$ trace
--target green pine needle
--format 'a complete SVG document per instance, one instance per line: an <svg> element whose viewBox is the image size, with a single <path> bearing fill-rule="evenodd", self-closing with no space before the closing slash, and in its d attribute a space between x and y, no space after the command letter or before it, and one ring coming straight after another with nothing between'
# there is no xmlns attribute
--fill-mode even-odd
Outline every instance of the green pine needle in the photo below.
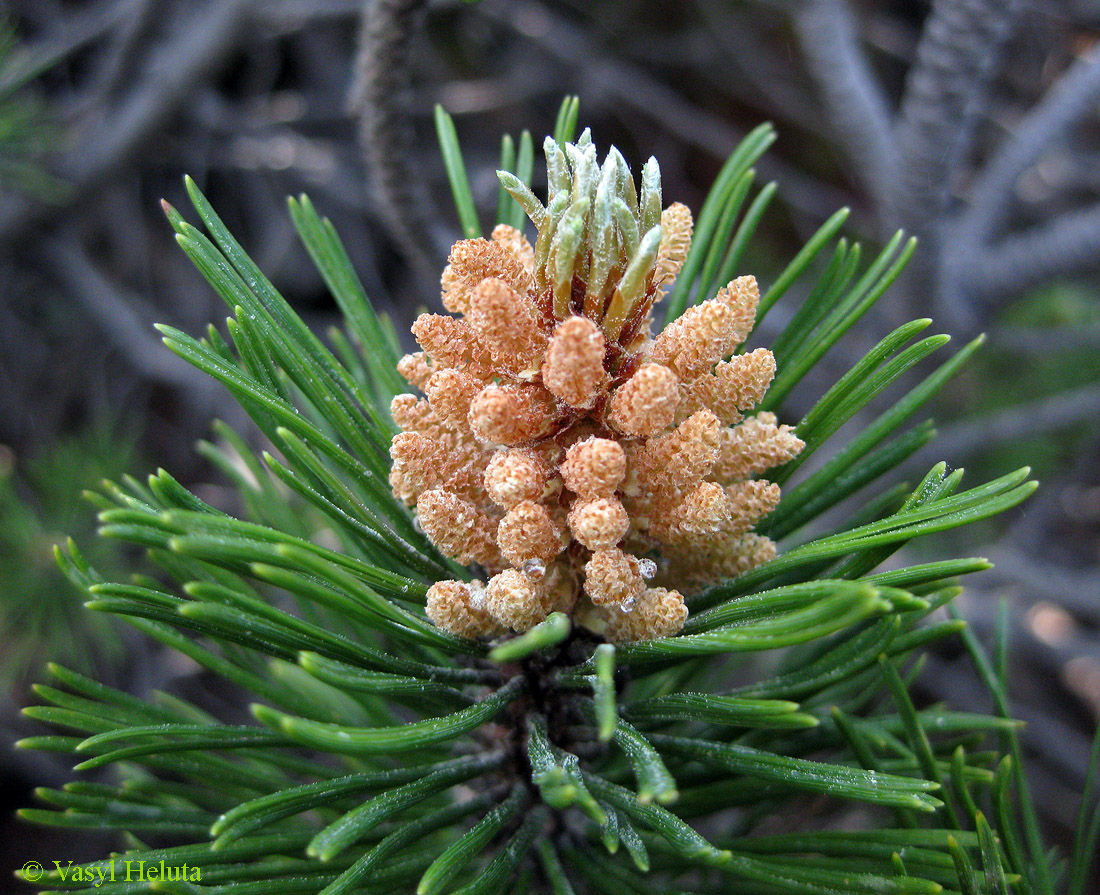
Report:
<svg viewBox="0 0 1100 895"><path fill-rule="evenodd" d="M434 121L447 175L451 188L463 234L468 239L481 237L482 232L461 151L453 119L440 105L436 105L434 112Z"/></svg>

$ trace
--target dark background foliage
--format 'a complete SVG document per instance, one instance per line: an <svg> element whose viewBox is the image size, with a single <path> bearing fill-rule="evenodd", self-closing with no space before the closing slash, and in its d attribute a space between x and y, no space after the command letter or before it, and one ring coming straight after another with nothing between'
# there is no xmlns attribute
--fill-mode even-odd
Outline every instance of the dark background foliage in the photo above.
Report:
<svg viewBox="0 0 1100 895"><path fill-rule="evenodd" d="M836 207L850 205L849 233L874 247L899 226L921 237L917 257L876 320L826 359L821 375L835 377L894 322L925 314L959 337L986 330L991 343L938 404L941 437L912 461L914 472L939 458L992 474L1032 461L1045 487L1021 512L981 531L980 545L998 567L971 584L963 608L983 635L990 628L998 596L1010 600L1014 632L1013 679L1039 801L1050 829L1064 839L1083 779L1088 734L1100 711L1100 268L1100 13L1088 0L690 0L681 1L485 0L481 3L337 0L11 0L0 8L19 39L0 69L0 170L0 530L0 625L7 692L0 696L0 732L6 743L27 730L15 712L42 659L84 642L80 617L33 634L15 609L78 598L41 560L61 533L92 524L63 499L118 471L118 457L136 444L135 474L163 465L191 486L216 479L192 448L215 416L239 421L226 395L160 346L151 323L164 321L195 334L223 315L216 299L173 242L156 200L180 201L182 173L191 173L264 270L316 329L337 317L316 273L293 237L283 198L305 190L337 227L372 298L405 330L421 306L436 306L438 273L457 228L430 119L436 101L455 114L476 196L486 211L494 203L500 133L547 133L564 92L582 96L581 117L602 145L616 143L636 168L652 153L661 159L666 196L697 208L726 154L761 120L773 120L781 137L757 173L780 182L780 201L763 225L751 268L767 278ZM191 667L146 655L138 644L109 651L121 633L88 639L82 661L139 693L156 686L198 690ZM57 782L61 771L4 750L1 760L5 855L22 864L29 828L7 826L13 807L27 802L30 782ZM979 706L982 688L957 671L958 655L933 655L922 679L926 697Z"/></svg>

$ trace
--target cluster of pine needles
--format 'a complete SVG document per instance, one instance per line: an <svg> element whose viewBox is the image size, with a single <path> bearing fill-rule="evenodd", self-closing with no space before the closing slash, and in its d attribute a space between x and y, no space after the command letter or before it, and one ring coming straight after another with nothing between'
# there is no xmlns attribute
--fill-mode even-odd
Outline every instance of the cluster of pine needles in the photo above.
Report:
<svg viewBox="0 0 1100 895"><path fill-rule="evenodd" d="M123 582L102 578L71 542L57 554L66 573L89 594L88 609L120 617L246 695L254 722L227 723L168 693L138 698L57 666L28 714L59 731L23 740L20 746L75 755L77 772L111 769L38 795L48 807L23 810L26 819L55 827L119 831L126 859L201 868L201 879L88 883L49 870L40 888L108 895L149 891L220 895L659 892L849 895L853 893L1082 894L1100 832L1100 811L1083 801L1077 846L1065 859L1049 853L1042 840L1005 694L1009 650L1002 634L990 657L951 608L959 578L988 567L980 557L877 568L914 538L956 528L1013 508L1034 489L1026 468L970 488L941 462L914 486L879 486L838 524L823 515L875 485L934 436L932 422L907 423L979 346L976 341L953 353L840 445L836 433L948 340L917 319L887 334L796 422L804 450L768 476L783 486L782 500L757 529L779 545L776 558L688 597L690 616L676 635L612 645L556 612L524 633L487 642L448 634L425 617L424 600L433 582L471 580L471 572L438 552L390 488L391 400L410 388L395 370L402 351L390 320L374 311L335 231L305 197L289 202L294 226L346 318L324 343L303 324L188 179L187 188L205 233L165 206L178 242L234 314L200 338L162 326L166 346L229 388L267 441L262 453L224 424L201 450L237 487L244 509L239 518L207 504L165 472L108 486L99 497L101 535L146 549L150 571ZM772 344L778 372L759 409L778 413L809 371L882 296L914 250L900 233L870 260L842 236L844 211L829 219L760 296L757 323L786 296L802 295ZM752 166L775 138L761 125L729 157L697 218L694 241L665 308L669 322L740 273L754 231L777 194L774 183L757 189ZM924 649L948 639L962 642L997 709L987 716L913 702ZM482 236L452 122L440 109L437 125L465 236ZM528 133L503 140L501 167L529 186L535 153ZM553 137L564 145L576 132L577 102L563 104ZM523 209L502 188L496 220L522 228Z"/></svg>

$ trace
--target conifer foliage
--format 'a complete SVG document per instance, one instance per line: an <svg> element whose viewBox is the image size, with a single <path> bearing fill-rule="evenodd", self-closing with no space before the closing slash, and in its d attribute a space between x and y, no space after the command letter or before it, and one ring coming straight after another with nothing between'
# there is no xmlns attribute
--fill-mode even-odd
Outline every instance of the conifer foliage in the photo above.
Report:
<svg viewBox="0 0 1100 895"><path fill-rule="evenodd" d="M902 426L978 346L974 342L949 357L842 445L831 436L946 340L920 319L887 334L796 422L775 465L731 467L730 482L772 481L783 496L753 517L760 540L778 548L728 575L682 582L683 627L620 637L559 606L514 625L434 624L426 607L432 589L466 593L490 556L440 549L441 539L400 469L402 434L417 398L397 370L402 353L389 319L374 312L334 230L305 197L289 201L292 221L347 320L325 344L302 323L188 179L187 188L204 232L166 205L177 241L233 312L223 333L212 326L202 339L162 326L166 345L230 389L269 443L258 456L227 426L203 450L237 484L249 513L237 519L202 501L165 472L111 486L100 499L101 535L146 548L152 571L124 582L103 579L71 542L58 558L89 595L88 609L118 616L240 689L254 720L230 724L168 693L144 701L57 666L28 714L57 729L20 745L77 756L76 772L111 766L110 775L38 792L47 807L24 810L28 820L66 828L117 829L129 860L201 867L201 879L87 883L51 871L43 882L50 891L335 895L339 893L581 893L658 891L704 893L1050 893L1058 882L1027 798L1000 659L991 662L950 610L958 578L988 566L981 558L951 558L875 571L905 543L1005 511L1033 491L1026 469L969 488L941 462L915 486L880 487L841 527L809 539L799 535L825 512L876 482L932 437L931 423ZM668 324L693 320L742 270L744 251L776 188L754 189L752 165L774 138L762 125L732 154L696 220L693 240L662 246L652 173L643 172L641 211L628 208L619 231L636 237L616 255L620 288L578 289L573 268L542 284L557 328L577 301L599 303L604 337L613 342L657 290L630 266L639 251L648 253L646 274L680 268L663 306ZM840 211L753 301L756 323L790 291L806 294L769 350L776 372L766 394L752 395L756 424L778 433L784 397L883 294L913 250L899 234L869 263L842 237ZM1000 712L990 717L915 704L910 695L922 648L960 636L994 695ZM568 215L566 199L541 206L530 191L533 147L528 134L505 142L498 219L516 246L526 213ZM579 411L603 388L610 429L629 436L631 404L603 367L589 383L565 376L554 398ZM482 236L451 121L440 109L436 119L465 237ZM550 259L581 246L588 220L578 211L541 245ZM564 103L552 140L587 166L585 136L575 143L577 104ZM526 487L518 454L486 492L501 520L510 513L509 483ZM554 334L543 352L502 356L517 382L539 360L544 386ZM552 189L574 193L577 169L550 158ZM475 282L467 310L514 297ZM1071 857L1070 880L1082 879L1095 830ZM746 364L735 340L708 362ZM706 411L727 434L748 422ZM578 502L620 498L577 485ZM494 373L476 381L478 392L510 385ZM803 464L821 449L829 457L806 475ZM612 549L597 532L592 556ZM525 436L502 453L530 447Z"/></svg>

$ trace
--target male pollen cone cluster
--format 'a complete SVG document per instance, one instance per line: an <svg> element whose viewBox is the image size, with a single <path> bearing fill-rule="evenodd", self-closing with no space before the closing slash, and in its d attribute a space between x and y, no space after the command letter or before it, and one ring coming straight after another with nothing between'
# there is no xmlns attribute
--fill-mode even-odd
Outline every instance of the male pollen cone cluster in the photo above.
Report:
<svg viewBox="0 0 1100 895"><path fill-rule="evenodd" d="M442 277L442 303L454 316L424 314L412 327L422 351L403 357L398 369L425 396L399 395L390 410L401 431L392 442L394 494L413 506L423 531L445 555L483 570L488 582L439 581L428 591L426 612L436 626L471 639L528 629L559 610L612 641L634 641L673 635L689 614L681 591L738 575L775 555L774 543L751 530L779 502L779 486L756 476L795 457L804 444L771 413L745 414L761 400L775 373L774 356L765 348L734 354L754 325L759 292L754 278L741 276L652 336L651 310L684 262L692 236L692 214L680 203L661 211L660 174L654 158L644 166L640 194L620 153L613 148L600 166L587 129L575 145L546 140L549 194L545 208L513 174L498 172L502 182L539 228L535 247L512 226L498 225L490 238L456 242Z"/></svg>

